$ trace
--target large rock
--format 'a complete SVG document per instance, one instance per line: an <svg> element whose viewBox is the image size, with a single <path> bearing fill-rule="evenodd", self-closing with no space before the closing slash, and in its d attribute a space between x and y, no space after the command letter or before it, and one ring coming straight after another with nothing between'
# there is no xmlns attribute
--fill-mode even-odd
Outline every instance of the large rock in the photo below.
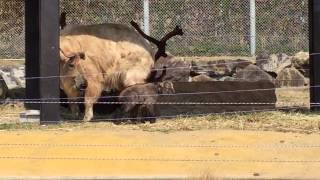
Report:
<svg viewBox="0 0 320 180"><path fill-rule="evenodd" d="M225 77L220 78L219 81L236 81L238 80L234 77L229 76L225 76Z"/></svg>
<svg viewBox="0 0 320 180"><path fill-rule="evenodd" d="M203 82L212 81L216 81L216 80L206 75L202 74L194 77L193 76L191 81L194 82Z"/></svg>
<svg viewBox="0 0 320 180"><path fill-rule="evenodd" d="M251 62L246 60L236 59L238 60L227 60L201 61L202 60L196 61L192 61L192 66L191 73L197 75L204 74L211 77L216 78L221 78L225 76L232 76L234 72L234 69L239 66L246 66L250 64L251 64Z"/></svg>
<svg viewBox="0 0 320 180"><path fill-rule="evenodd" d="M25 88L25 70L24 66L20 66L22 67L14 67L10 68L10 67L5 68L1 68L0 70L0 74L2 77L2 78L6 84L9 90L13 89L24 88Z"/></svg>
<svg viewBox="0 0 320 180"><path fill-rule="evenodd" d="M162 72L163 72L162 69L165 65L167 68L166 74L162 79L162 81L169 80L167 81L183 82L187 82L189 81L191 65L189 62L185 61L181 58L175 57L171 55L169 55L166 58L162 57L159 58L155 65L155 69L159 69L156 76L157 77L161 76Z"/></svg>
<svg viewBox="0 0 320 180"><path fill-rule="evenodd" d="M292 59L291 57L287 55L282 53L283 54L273 54L268 57L265 55L261 55L257 56L256 61L256 65L261 69L267 72L278 74L279 73L284 69L288 67L292 66Z"/></svg>
<svg viewBox="0 0 320 180"><path fill-rule="evenodd" d="M294 67L299 71L306 77L309 77L309 53L307 52L301 52L303 51L299 52L293 56L292 62Z"/></svg>
<svg viewBox="0 0 320 180"><path fill-rule="evenodd" d="M236 72L234 76L235 79L239 81L247 81L251 82L262 81L267 81L274 82L274 78L266 72L261 69L255 65L250 64L250 65L247 66L243 68L241 67L236 68Z"/></svg>
<svg viewBox="0 0 320 180"><path fill-rule="evenodd" d="M19 66L21 67L4 67L0 68L0 75L1 79L0 84L0 97L1 99L5 99L9 97L12 98L24 98L25 96L25 85L26 87L25 80L25 70L24 66Z"/></svg>
<svg viewBox="0 0 320 180"><path fill-rule="evenodd" d="M306 78L305 80L305 78L296 68L292 67L293 68L287 68L281 71L278 75L276 79L276 87L300 87L305 85Z"/></svg>
<svg viewBox="0 0 320 180"><path fill-rule="evenodd" d="M0 100L3 100L7 98L8 90L8 88L4 80L3 81L3 77L0 76L1 80L0 81Z"/></svg>

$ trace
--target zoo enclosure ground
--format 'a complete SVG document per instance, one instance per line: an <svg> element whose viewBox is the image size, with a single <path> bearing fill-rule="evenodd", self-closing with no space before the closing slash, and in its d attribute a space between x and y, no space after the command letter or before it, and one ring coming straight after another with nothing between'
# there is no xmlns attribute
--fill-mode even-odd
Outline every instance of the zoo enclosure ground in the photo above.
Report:
<svg viewBox="0 0 320 180"><path fill-rule="evenodd" d="M35 178L41 179L52 178L66 179L81 178L93 179L98 178L189 178L196 177L204 179L240 178L263 179L320 179L320 157L319 153L320 143L320 134L308 134L250 131L211 130L183 131L167 133L159 132L145 132L137 130L101 129L80 129L74 130L57 129L53 130L26 130L0 131L0 178L18 178L22 179Z"/></svg>

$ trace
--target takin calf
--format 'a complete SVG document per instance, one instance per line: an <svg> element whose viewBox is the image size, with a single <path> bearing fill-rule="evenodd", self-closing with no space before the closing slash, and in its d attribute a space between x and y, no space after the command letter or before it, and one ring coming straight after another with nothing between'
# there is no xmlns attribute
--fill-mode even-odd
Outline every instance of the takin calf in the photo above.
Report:
<svg viewBox="0 0 320 180"><path fill-rule="evenodd" d="M122 109L125 113L129 114L129 120L136 122L140 122L144 123L146 121L150 121L151 124L156 122L157 109L155 104L157 101L159 94L174 94L175 92L172 82L168 81L157 83L151 83L134 85L127 88L120 93L119 98L119 102L123 102Z"/></svg>

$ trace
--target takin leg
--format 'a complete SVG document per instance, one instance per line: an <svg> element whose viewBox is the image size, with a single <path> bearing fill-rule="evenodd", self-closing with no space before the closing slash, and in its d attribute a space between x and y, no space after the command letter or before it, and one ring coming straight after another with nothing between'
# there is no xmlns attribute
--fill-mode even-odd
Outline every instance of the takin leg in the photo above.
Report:
<svg viewBox="0 0 320 180"><path fill-rule="evenodd" d="M69 103L69 107L74 117L72 118L79 119L80 117L80 115L79 104L75 103L72 102L76 102L80 99L78 99L80 95L79 91L75 88L72 86L68 86L68 84L65 84L67 85L63 87L63 91L64 91L68 98Z"/></svg>
<svg viewBox="0 0 320 180"><path fill-rule="evenodd" d="M103 90L102 84L94 82L88 82L88 85L85 92L85 113L83 121L87 122L91 120L93 117L93 107L94 103L96 103L101 94Z"/></svg>
<svg viewBox="0 0 320 180"><path fill-rule="evenodd" d="M157 106L153 104L148 106L149 112L148 116L150 117L146 120L148 121L152 124L156 122L157 111L156 107Z"/></svg>
<svg viewBox="0 0 320 180"><path fill-rule="evenodd" d="M138 116L137 114L138 120L139 122L144 123L147 121L151 122L149 123L154 123L156 122L155 105L151 104L143 104L145 105L141 105L138 110Z"/></svg>
<svg viewBox="0 0 320 180"><path fill-rule="evenodd" d="M129 115L130 113L129 117L128 121L129 120L133 123L137 123L138 121L138 115L140 107L140 105L135 105L131 110L130 108Z"/></svg>

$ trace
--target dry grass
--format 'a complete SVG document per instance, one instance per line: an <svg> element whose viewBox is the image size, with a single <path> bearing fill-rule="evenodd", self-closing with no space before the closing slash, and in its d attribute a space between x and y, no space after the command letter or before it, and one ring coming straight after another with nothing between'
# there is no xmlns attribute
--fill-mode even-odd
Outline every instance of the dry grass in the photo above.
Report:
<svg viewBox="0 0 320 180"><path fill-rule="evenodd" d="M0 123L2 124L7 123L18 123L19 121L19 117L18 113L23 112L25 110L22 104L11 104L9 105L1 105L0 108Z"/></svg>
<svg viewBox="0 0 320 180"><path fill-rule="evenodd" d="M145 124L135 124L125 123L117 125L111 122L83 123L72 123L68 122L57 125L40 126L32 123L24 124L18 123L18 117L17 113L24 110L23 105L6 105L0 107L0 130L29 129L39 129L48 130L55 129L62 130L91 129L125 129L132 130L153 131L169 133L169 132L182 131L191 131L207 129L224 129L247 130L279 131L284 132L315 133L320 133L320 114L315 113L303 112L302 111L298 112L296 110L286 111L261 112L241 114L240 113L234 114L221 114L193 117L178 117L174 119L160 119L154 124L147 123ZM309 93L308 89L300 90L290 90L282 89L277 91L278 102L302 102L308 104L309 100Z"/></svg>
<svg viewBox="0 0 320 180"><path fill-rule="evenodd" d="M17 66L24 65L25 63L24 59L0 59L0 66L4 67L9 66Z"/></svg>
<svg viewBox="0 0 320 180"><path fill-rule="evenodd" d="M311 133L320 132L320 114L309 114L290 112L264 112L262 113L241 114L227 115L216 115L200 117L190 118L179 118L173 121L160 121L156 124L136 125L141 129L147 131L162 131L166 132L175 131L179 131L207 129L225 129L248 130L278 131L285 132L290 132Z"/></svg>
<svg viewBox="0 0 320 180"><path fill-rule="evenodd" d="M308 106L303 106L309 108L309 103L310 99L309 88L305 87L307 88L299 89L287 89L285 88L281 89L277 89L276 92L277 98L277 102L294 103L304 104ZM278 103L278 107L283 107L283 105L279 104Z"/></svg>
<svg viewBox="0 0 320 180"><path fill-rule="evenodd" d="M2 105L0 108L0 130L31 129L36 129L49 130L53 129L57 130L71 130L91 128L96 129L124 129L150 131L170 132L181 131L190 131L206 129L225 129L248 130L278 131L287 132L312 133L320 133L320 114L304 112L285 112L281 111L253 113L226 115L211 115L199 117L178 117L174 119L160 119L154 124L127 124L116 125L110 122L88 123L64 123L57 125L40 126L37 124L30 123L26 124L18 123L19 117L17 113L22 112L24 109L22 105ZM308 105L309 101L309 88L290 90L286 89L279 89L276 91L278 102L301 103ZM25 61L0 61L0 65L5 66L21 65ZM209 60L220 59L223 57L211 57L203 58L202 56L201 60ZM242 58L244 57L225 57L225 59L233 59ZM281 104L277 104L278 109L288 106ZM185 57L186 61L192 58Z"/></svg>
<svg viewBox="0 0 320 180"><path fill-rule="evenodd" d="M191 131L209 129L223 129L246 130L254 130L287 132L308 133L320 133L320 114L303 112L291 112L275 111L273 112L265 112L242 114L233 114L225 115L221 114L217 115L210 115L199 117L179 117L175 119L160 119L154 124L147 123L143 124L135 124L125 123L117 125L111 122L83 123L68 123L68 122L56 125L40 126L36 124L28 123L27 124L13 123L17 121L4 121L0 126L0 130L29 129L36 129L49 130L53 129L70 131L80 129L111 129L115 130L120 129L135 130L139 130L153 132L162 132L167 133L179 131Z"/></svg>

